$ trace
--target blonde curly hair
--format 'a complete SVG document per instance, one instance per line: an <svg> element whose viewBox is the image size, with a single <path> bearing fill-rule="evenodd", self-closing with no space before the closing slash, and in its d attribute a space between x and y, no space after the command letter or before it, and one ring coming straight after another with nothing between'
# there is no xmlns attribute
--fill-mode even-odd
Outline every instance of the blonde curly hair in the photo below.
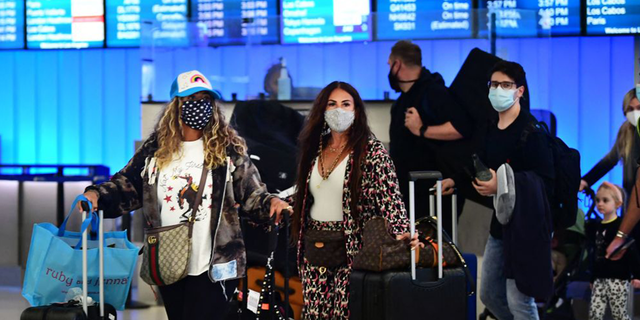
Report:
<svg viewBox="0 0 640 320"><path fill-rule="evenodd" d="M238 134L236 130L229 126L226 122L218 104L214 102L213 115L203 130L203 137L205 149L205 164L210 169L214 169L221 165L225 162L227 155L227 147L232 146L239 155L246 155L247 146L244 140ZM161 169L169 164L180 151L183 139L183 134L182 129L183 123L180 116L181 108L181 102L179 97L175 97L168 105L165 109L155 128L157 134L158 148L154 155L156 158L158 168Z"/></svg>

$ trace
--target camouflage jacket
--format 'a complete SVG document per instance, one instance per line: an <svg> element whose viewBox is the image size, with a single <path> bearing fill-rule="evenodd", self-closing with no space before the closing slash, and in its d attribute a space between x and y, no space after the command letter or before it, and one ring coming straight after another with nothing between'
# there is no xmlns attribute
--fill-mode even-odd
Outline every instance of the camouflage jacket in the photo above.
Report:
<svg viewBox="0 0 640 320"><path fill-rule="evenodd" d="M231 148L227 148L228 161L229 165L220 166L209 171L214 185L211 197L212 201L211 224L213 247L208 277L214 282L244 277L246 270L246 253L239 220L239 209L256 220L268 220L270 200L275 196L268 193L266 186L262 182L257 169L246 155L239 155ZM159 145L154 133L136 152L126 166L114 175L108 182L87 187L87 190L95 190L100 194L98 206L104 211L105 217L114 218L141 208L149 228L161 226L160 204L157 194L157 179L154 155Z"/></svg>

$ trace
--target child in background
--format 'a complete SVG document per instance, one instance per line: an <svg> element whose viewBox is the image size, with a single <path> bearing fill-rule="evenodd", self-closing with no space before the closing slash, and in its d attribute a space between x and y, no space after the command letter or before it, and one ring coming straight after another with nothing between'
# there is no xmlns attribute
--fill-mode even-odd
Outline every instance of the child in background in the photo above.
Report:
<svg viewBox="0 0 640 320"><path fill-rule="evenodd" d="M618 209L625 203L624 190L620 187L608 182L603 182L598 189L596 196L597 209L603 216L602 222L591 236L595 237L595 259L592 271L592 293L589 314L589 320L602 320L608 303L615 320L631 320L627 309L632 269L637 270L638 257L635 250L629 250L625 257L616 261L609 260L605 258L607 248L616 235L622 219L618 217ZM640 281L633 279L634 288Z"/></svg>

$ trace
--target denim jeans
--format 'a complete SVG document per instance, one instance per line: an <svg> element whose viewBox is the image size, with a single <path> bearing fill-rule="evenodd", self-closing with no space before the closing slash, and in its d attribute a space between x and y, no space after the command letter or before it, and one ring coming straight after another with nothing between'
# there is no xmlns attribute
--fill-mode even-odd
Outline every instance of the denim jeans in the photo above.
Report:
<svg viewBox="0 0 640 320"><path fill-rule="evenodd" d="M504 272L504 256L502 240L489 236L484 252L481 279L480 298L484 305L500 320L539 320L537 309L534 298L525 295L518 290L514 279L507 279Z"/></svg>

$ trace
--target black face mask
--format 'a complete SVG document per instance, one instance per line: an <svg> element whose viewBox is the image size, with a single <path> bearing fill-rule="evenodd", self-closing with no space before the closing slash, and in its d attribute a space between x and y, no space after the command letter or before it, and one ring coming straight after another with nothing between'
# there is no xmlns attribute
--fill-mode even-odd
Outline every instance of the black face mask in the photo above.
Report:
<svg viewBox="0 0 640 320"><path fill-rule="evenodd" d="M186 101L182 104L181 115L181 120L188 126L196 130L200 130L204 129L210 120L212 116L213 108L211 101L208 99L202 99L194 101Z"/></svg>
<svg viewBox="0 0 640 320"><path fill-rule="evenodd" d="M390 87L396 92L400 92L401 90L400 85L400 81L398 78L399 68L398 70L394 75L393 73L393 69L396 63L395 61L392 65L388 74L388 78Z"/></svg>
<svg viewBox="0 0 640 320"><path fill-rule="evenodd" d="M419 79L411 80L401 80L398 78L398 74L400 70L400 67L396 72L394 75L392 72L394 66L395 66L396 62L394 62L391 67L388 76L390 87L396 92L401 92L400 84L403 83L411 83L419 81L417 80Z"/></svg>

